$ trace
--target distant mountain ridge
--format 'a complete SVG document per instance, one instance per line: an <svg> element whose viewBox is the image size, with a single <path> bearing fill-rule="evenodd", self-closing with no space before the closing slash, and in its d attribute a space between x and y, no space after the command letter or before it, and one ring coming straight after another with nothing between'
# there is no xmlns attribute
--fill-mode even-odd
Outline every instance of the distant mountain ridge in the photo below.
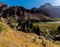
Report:
<svg viewBox="0 0 60 47"><path fill-rule="evenodd" d="M25 20L27 20L30 19L31 21L35 21L36 22L36 21L40 21L40 22L42 21L45 22L45 21L52 21L52 18L46 13L44 11L37 8L32 8L32 9L26 9L27 8L21 7L21 6L9 6L1 2L0 2L0 15L1 17L8 18L8 17L12 17L12 19L17 20L24 16L23 15L25 16ZM23 14L22 13L23 13ZM21 14L22 14L22 15Z"/></svg>
<svg viewBox="0 0 60 47"><path fill-rule="evenodd" d="M40 6L40 8L38 8L49 14L51 17L56 18L60 18L60 6L53 6L49 3L45 3L44 5Z"/></svg>
<svg viewBox="0 0 60 47"><path fill-rule="evenodd" d="M25 10L29 13L33 13L34 11L35 15L37 13L41 13L40 10L41 11L45 11L43 12L42 13L44 13L48 14L49 17L58 18L60 18L60 6L54 6L49 3L44 3L46 4L42 5L38 8L26 9L25 7ZM8 5L1 2L0 3L0 12L3 12L5 10L10 8L11 7L15 7L13 6L8 6ZM24 8L23 6L22 8ZM18 7L18 6L17 5L17 7ZM20 6L19 5L19 7L20 7Z"/></svg>

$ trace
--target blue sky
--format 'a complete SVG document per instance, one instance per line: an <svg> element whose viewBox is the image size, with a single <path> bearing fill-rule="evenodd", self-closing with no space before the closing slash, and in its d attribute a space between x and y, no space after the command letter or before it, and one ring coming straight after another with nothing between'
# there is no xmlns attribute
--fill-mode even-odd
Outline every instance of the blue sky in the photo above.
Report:
<svg viewBox="0 0 60 47"><path fill-rule="evenodd" d="M4 2L4 3L9 5L10 6L24 6L26 8L39 7L45 3L52 3L50 4L57 6L55 5L60 5L60 0L0 0L0 2Z"/></svg>

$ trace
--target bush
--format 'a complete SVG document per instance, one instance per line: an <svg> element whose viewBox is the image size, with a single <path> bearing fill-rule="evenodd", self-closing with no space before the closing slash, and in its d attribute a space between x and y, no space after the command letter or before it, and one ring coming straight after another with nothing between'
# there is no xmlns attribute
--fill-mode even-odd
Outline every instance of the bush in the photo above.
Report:
<svg viewBox="0 0 60 47"><path fill-rule="evenodd" d="M60 31L60 26L58 26L57 30Z"/></svg>
<svg viewBox="0 0 60 47"><path fill-rule="evenodd" d="M4 24L2 23L0 23L0 31L7 29L6 28Z"/></svg>
<svg viewBox="0 0 60 47"><path fill-rule="evenodd" d="M40 35L40 30L39 26L34 26L33 29L34 33L37 33L35 34Z"/></svg>

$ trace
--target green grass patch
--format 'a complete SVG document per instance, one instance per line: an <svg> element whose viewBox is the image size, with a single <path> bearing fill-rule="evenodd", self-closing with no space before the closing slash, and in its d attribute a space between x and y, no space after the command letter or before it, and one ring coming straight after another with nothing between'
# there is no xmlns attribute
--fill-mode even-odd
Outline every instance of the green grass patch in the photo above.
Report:
<svg viewBox="0 0 60 47"><path fill-rule="evenodd" d="M46 31L47 29L50 30L57 30L57 27L60 26L60 24L54 23L54 24L46 22L37 22L32 24L35 25L33 26L38 25L41 31Z"/></svg>
<svg viewBox="0 0 60 47"><path fill-rule="evenodd" d="M56 45L60 45L60 41L54 43L58 44Z"/></svg>
<svg viewBox="0 0 60 47"><path fill-rule="evenodd" d="M54 21L60 21L60 18L54 18Z"/></svg>
<svg viewBox="0 0 60 47"><path fill-rule="evenodd" d="M5 24L0 22L0 32L7 29L7 28Z"/></svg>

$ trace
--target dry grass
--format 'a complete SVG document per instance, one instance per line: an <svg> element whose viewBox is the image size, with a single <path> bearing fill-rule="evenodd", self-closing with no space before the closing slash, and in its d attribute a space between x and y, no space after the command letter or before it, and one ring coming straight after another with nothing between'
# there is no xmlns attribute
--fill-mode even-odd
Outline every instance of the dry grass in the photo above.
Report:
<svg viewBox="0 0 60 47"><path fill-rule="evenodd" d="M50 41L43 39L37 39L40 37L33 33L26 33L18 31L16 31L12 29L5 24L6 29L1 32L0 35L0 47L52 47L52 46L55 47L60 47L60 45L58 45ZM34 41L33 42L33 40L34 40ZM46 46L44 46L44 45L45 45Z"/></svg>
<svg viewBox="0 0 60 47"><path fill-rule="evenodd" d="M28 34L18 31L15 31L6 25L5 27L7 27L7 29L2 31L1 30L0 37L0 47L42 47L42 45L38 45L32 41L35 37L35 36L31 38L31 36L35 35L34 34L30 35L31 34L26 35Z"/></svg>

